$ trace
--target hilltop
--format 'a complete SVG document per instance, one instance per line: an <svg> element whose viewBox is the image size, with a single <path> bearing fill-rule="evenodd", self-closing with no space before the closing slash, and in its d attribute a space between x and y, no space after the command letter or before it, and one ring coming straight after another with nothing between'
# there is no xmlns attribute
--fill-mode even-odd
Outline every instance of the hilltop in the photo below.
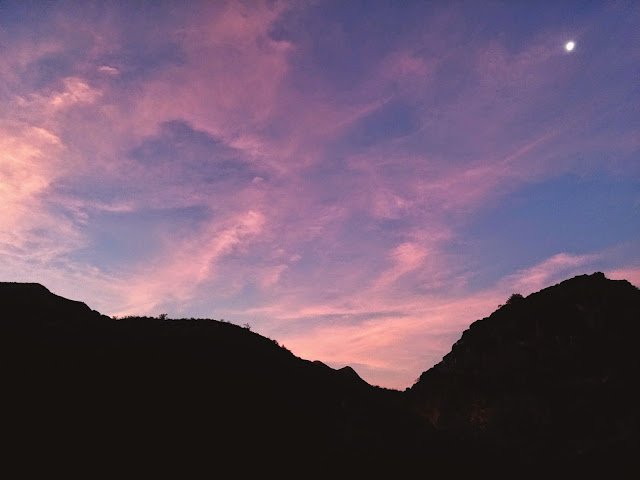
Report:
<svg viewBox="0 0 640 480"><path fill-rule="evenodd" d="M1 283L0 300L3 313L1 328L11 366L7 392L13 415L12 443L23 453L51 456L50 462L69 462L68 454L91 464L104 463L105 454L113 462L143 463L153 470L177 463L183 468L214 468L233 464L240 476L259 469L296 468L317 463L313 471L325 471L338 465L372 472L389 465L402 464L430 442L433 429L406 408L401 393L370 386L349 366L337 371L323 364L300 359L276 342L235 324L209 319L163 319L135 316L116 320L97 313L84 304L54 295L41 285ZM377 457L384 448L384 458Z"/></svg>
<svg viewBox="0 0 640 480"><path fill-rule="evenodd" d="M408 393L414 409L438 429L457 439L468 441L478 457L498 457L505 466L520 465L531 469L552 464L593 473L592 468L601 468L610 474L629 465L639 444L640 418L637 407L640 398L634 384L640 376L640 360L637 354L637 344L640 338L640 291L628 282L609 280L601 273L576 277L528 296L513 295L507 303L488 317L472 323L440 363L424 373Z"/></svg>

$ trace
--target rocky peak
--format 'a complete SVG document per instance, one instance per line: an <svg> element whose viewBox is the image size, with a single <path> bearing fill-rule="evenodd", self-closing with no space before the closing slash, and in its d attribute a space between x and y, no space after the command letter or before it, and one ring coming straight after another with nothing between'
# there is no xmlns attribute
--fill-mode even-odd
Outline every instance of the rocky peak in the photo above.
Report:
<svg viewBox="0 0 640 480"><path fill-rule="evenodd" d="M620 416L637 423L638 417L635 407L620 394L630 378L638 378L640 367L635 347L640 331L640 291L628 282L609 280L600 272L573 278L502 306L488 317L473 323L439 364L424 373L408 393L414 408L439 429L460 437L482 439L483 443L525 457L523 461L533 461L536 455L560 455L566 460L595 451L608 442L622 441L627 434L625 429L613 427ZM599 419L601 432L584 432L593 419Z"/></svg>

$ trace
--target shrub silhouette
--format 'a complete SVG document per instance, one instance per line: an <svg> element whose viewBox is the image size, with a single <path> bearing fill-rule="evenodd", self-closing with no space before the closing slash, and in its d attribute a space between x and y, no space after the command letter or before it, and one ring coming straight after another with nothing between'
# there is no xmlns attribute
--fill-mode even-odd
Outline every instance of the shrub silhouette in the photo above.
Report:
<svg viewBox="0 0 640 480"><path fill-rule="evenodd" d="M512 305L520 302L525 299L524 298L520 293L513 293L509 298L506 303L508 305Z"/></svg>

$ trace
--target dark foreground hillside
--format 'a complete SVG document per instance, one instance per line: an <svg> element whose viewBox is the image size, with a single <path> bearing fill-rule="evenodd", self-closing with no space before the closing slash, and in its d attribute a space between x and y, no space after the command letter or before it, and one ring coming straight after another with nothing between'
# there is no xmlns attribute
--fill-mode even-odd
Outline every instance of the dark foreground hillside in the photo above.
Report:
<svg viewBox="0 0 640 480"><path fill-rule="evenodd" d="M417 383L407 392L415 410L426 418L439 430L473 448L469 454L477 458L500 458L499 464L506 471L513 466L552 475L555 467L561 467L570 475L599 473L610 476L640 473L637 451L640 446L640 358L637 353L640 336L640 290L625 281L611 281L600 273L573 278L524 298L516 295L489 317L473 323L438 365L423 373Z"/></svg>
<svg viewBox="0 0 640 480"><path fill-rule="evenodd" d="M8 416L10 429L5 430L15 455L25 455L24 468L78 468L90 475L111 469L138 468L142 476L177 468L176 475L197 471L213 475L232 469L240 478L260 471L301 478L319 475L344 476L401 469L414 457L433 448L433 428L406 408L401 393L368 386L350 367L336 371L321 363L302 360L274 342L239 326L214 320L161 320L153 318L130 318L114 320L89 309L86 305L55 296L39 284L0 284L0 295L2 336L7 345L9 377L4 390L9 401Z"/></svg>
<svg viewBox="0 0 640 480"><path fill-rule="evenodd" d="M524 298L516 296L486 319L474 322L441 363L424 373L414 387L403 393L371 387L348 368L337 370L298 358L272 341L236 325L212 320L110 319L78 303L54 295L41 285L0 283L0 332L6 359L3 380L5 457L17 463L26 477L35 470L89 476L191 476L195 473L234 479L255 476L357 478L395 478L408 475L460 477L464 475L539 476L639 471L636 458L639 427L637 383L640 371L636 347L640 326L640 291L627 282L607 280L602 274L577 277Z"/></svg>

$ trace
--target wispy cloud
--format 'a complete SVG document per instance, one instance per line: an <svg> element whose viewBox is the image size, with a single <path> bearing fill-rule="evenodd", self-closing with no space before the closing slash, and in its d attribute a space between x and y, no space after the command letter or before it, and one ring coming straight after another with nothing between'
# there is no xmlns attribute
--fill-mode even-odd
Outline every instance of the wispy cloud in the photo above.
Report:
<svg viewBox="0 0 640 480"><path fill-rule="evenodd" d="M171 301L183 302L191 299L201 283L218 277L217 262L223 257L230 254L245 243L254 239L261 232L265 219L259 212L250 211L236 217L229 219L221 229L219 225L213 225L195 237L168 246L167 251L163 252L163 261L154 265L142 265L128 276L126 285L122 290L122 296L126 299L121 313L131 313L136 311L151 312L161 304ZM167 252L173 252L167 256Z"/></svg>
<svg viewBox="0 0 640 480"><path fill-rule="evenodd" d="M613 269L605 272L608 278L619 280L626 280L628 281L640 289L640 266L635 266L631 265L623 268Z"/></svg>
<svg viewBox="0 0 640 480"><path fill-rule="evenodd" d="M108 65L101 65L98 70L103 73L111 75L117 75L121 72L116 68Z"/></svg>
<svg viewBox="0 0 640 480"><path fill-rule="evenodd" d="M560 253L530 267L506 276L476 292L449 290L429 295L395 295L389 290L373 294L363 289L358 295L351 295L336 299L332 306L325 304L313 307L288 304L270 307L252 313L281 319L265 323L263 328L305 358L320 359L332 365L358 364L364 367L363 377L375 383L378 378L392 371L394 380L387 383L397 388L408 387L420 373L441 360L465 329L474 321L489 315L513 293L529 294L577 274L595 271L602 255L575 255ZM634 271L613 272L616 278L623 274L634 278Z"/></svg>
<svg viewBox="0 0 640 480"><path fill-rule="evenodd" d="M527 295L559 281L583 272L586 266L592 264L598 259L598 255L573 255L565 253L559 253L539 264L529 268L516 272L505 279L505 283L510 285L514 291L522 294Z"/></svg>

